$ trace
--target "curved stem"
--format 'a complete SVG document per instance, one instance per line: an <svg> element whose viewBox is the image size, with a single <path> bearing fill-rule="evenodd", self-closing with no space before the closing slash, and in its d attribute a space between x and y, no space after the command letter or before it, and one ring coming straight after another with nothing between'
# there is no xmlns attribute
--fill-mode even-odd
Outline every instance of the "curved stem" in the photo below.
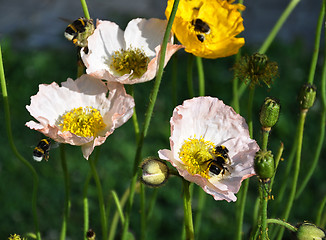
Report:
<svg viewBox="0 0 326 240"><path fill-rule="evenodd" d="M70 208L71 204L70 199L70 186L68 170L66 158L65 153L65 146L66 145L62 144L60 146L60 151L61 163L63 171L64 178L65 192L65 198L64 215L61 232L60 239L61 240L65 240L66 237L67 223L70 213Z"/></svg>
<svg viewBox="0 0 326 240"><path fill-rule="evenodd" d="M282 219L287 220L293 204L295 196L300 168L301 155L304 126L306 115L306 110L301 110L300 114L298 127L297 132L298 139L297 142L297 150L296 157L294 165L294 172L292 184L290 192L288 196L287 202ZM281 240L283 235L284 229L280 229L277 239Z"/></svg>
<svg viewBox="0 0 326 240"><path fill-rule="evenodd" d="M240 191L239 190L240 194L238 201L237 202L237 209L236 214L237 212L236 223L236 238L234 239L241 240L242 238L242 234L244 212L246 200L247 193L249 185L249 179L245 179L242 183Z"/></svg>
<svg viewBox="0 0 326 240"><path fill-rule="evenodd" d="M6 128L9 144L15 156L31 171L33 178L32 204L32 208L34 224L35 228L36 236L37 240L41 239L39 228L37 210L37 204L38 182L38 175L36 171L32 165L19 153L15 145L12 133L11 121L10 116L10 111L8 95L6 85L4 70L2 56L1 44L0 47L0 77L3 100L4 108L4 113Z"/></svg>
<svg viewBox="0 0 326 240"><path fill-rule="evenodd" d="M190 187L189 189L190 184L187 180L183 179L183 194L184 212L185 230L186 236L186 240L194 240L194 232L192 214L191 200L190 191Z"/></svg>
<svg viewBox="0 0 326 240"><path fill-rule="evenodd" d="M203 208L204 208L206 201L207 193L200 188L197 189L199 189L198 198L197 208L195 222L195 227L196 239L200 239L199 235L200 231L200 230L202 219Z"/></svg>
<svg viewBox="0 0 326 240"><path fill-rule="evenodd" d="M297 230L297 228L286 222L278 219L268 219L266 220L267 224L272 224L270 223L277 224L284 227L293 232L296 232Z"/></svg>
<svg viewBox="0 0 326 240"><path fill-rule="evenodd" d="M87 196L89 183L92 176L92 175L90 172L87 176L84 186L83 191L83 207L84 217L83 215L84 221L84 236L86 240L86 234L89 229L89 213L88 198Z"/></svg>

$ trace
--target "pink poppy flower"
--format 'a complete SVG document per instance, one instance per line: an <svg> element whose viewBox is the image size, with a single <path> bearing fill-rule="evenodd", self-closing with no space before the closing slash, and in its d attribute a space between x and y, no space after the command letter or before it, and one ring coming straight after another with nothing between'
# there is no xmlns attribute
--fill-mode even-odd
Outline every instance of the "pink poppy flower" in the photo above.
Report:
<svg viewBox="0 0 326 240"><path fill-rule="evenodd" d="M31 104L25 107L38 122L32 121L27 122L25 126L38 131L60 143L67 143L73 145L77 145L82 147L83 156L87 159L93 151L95 146L103 144L108 136L118 127L125 123L133 114L134 101L132 97L126 93L123 85L117 83L105 84L100 80L86 74L75 80L68 78L66 82L63 82L61 87L55 82L48 85L42 83L39 87L39 91L36 95L31 97Z"/></svg>
<svg viewBox="0 0 326 240"><path fill-rule="evenodd" d="M88 51L81 49L81 56L86 68L86 72L91 75L104 80L123 83L121 84L133 84L152 80L155 76L158 69L158 65L159 55L167 21L153 18L148 20L139 18L129 22L124 32L120 29L118 25L112 22L99 20L96 28L94 32L88 39ZM165 61L165 66L173 54L178 50L184 46L180 45L173 45L173 38L172 33L167 46Z"/></svg>
<svg viewBox="0 0 326 240"><path fill-rule="evenodd" d="M227 106L219 99L210 97L199 97L184 101L183 105L177 106L174 110L173 115L170 121L171 129L170 146L171 150L165 149L158 152L160 158L168 161L178 170L179 174L189 181L198 184L204 191L213 196L215 200L236 201L235 193L237 193L243 180L255 174L253 166L255 153L260 149L257 143L249 137L249 132L245 119L235 112L231 107Z"/></svg>

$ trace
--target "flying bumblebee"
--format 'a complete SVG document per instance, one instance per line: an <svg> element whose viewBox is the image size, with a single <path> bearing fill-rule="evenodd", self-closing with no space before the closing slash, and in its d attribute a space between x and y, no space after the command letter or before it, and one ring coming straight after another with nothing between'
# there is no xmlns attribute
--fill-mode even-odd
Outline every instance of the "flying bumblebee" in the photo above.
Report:
<svg viewBox="0 0 326 240"><path fill-rule="evenodd" d="M33 158L34 160L39 162L43 160L44 158L47 162L49 158L49 151L51 147L51 140L49 139L42 139L34 149L33 154Z"/></svg>
<svg viewBox="0 0 326 240"><path fill-rule="evenodd" d="M192 21L191 23L194 27L195 32L198 32L197 36L196 34L198 40L201 42L203 42L205 39L205 34L209 34L210 33L210 29L209 25L205 22L198 18L193 20Z"/></svg>
<svg viewBox="0 0 326 240"><path fill-rule="evenodd" d="M88 44L87 39L94 31L95 27L92 19L88 19L84 18L81 17L74 21L70 24L67 27L64 33L64 35L68 40L73 42L76 46L81 47L87 47Z"/></svg>
<svg viewBox="0 0 326 240"><path fill-rule="evenodd" d="M213 158L207 161L209 170L209 174L213 176L216 175L222 174L223 175L225 174L225 170L226 171L230 172L227 166L230 165L231 161L228 154L228 150L225 146L221 145L219 145L215 147L215 153Z"/></svg>

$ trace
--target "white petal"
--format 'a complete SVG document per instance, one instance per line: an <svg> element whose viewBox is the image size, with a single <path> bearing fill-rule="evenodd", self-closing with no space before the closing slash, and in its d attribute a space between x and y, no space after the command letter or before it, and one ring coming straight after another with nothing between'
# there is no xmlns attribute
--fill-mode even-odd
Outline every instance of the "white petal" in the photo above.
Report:
<svg viewBox="0 0 326 240"><path fill-rule="evenodd" d="M143 19L139 18L133 20L129 22L125 30L125 34L124 35L127 49L130 46L144 50L146 55L151 58L155 57L155 48L162 44L163 38L165 31L167 21L154 18L148 19Z"/></svg>
<svg viewBox="0 0 326 240"><path fill-rule="evenodd" d="M125 49L125 44L123 35L123 31L120 29L118 25L112 22L108 21L99 21L99 23L93 34L88 38L88 53L86 54L82 48L81 53L81 57L87 69L87 73L91 74L96 71L105 69L110 72L109 63L111 59L112 54L116 51L120 50L121 48Z"/></svg>

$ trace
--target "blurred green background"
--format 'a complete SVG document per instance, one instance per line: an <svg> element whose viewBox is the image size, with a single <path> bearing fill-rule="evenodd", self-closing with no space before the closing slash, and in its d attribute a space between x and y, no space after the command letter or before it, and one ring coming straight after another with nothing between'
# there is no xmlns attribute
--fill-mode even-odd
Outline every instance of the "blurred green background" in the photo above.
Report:
<svg viewBox="0 0 326 240"><path fill-rule="evenodd" d="M30 97L37 93L39 84L65 81L67 77L76 78L76 50L72 44L31 48L17 47L17 38L9 36L1 39L2 50L9 97L12 128L16 146L20 152L35 168L39 176L38 212L42 237L47 240L55 240L59 238L63 216L64 198L64 185L59 148L51 149L49 162L35 162L32 158L33 149L43 135L29 129L23 125L32 118L24 107L30 104ZM279 64L280 75L269 90L264 86L256 88L254 107L254 137L260 144L261 138L258 120L259 109L265 97L272 96L280 99L282 108L279 121L271 134L269 148L276 153L281 140L284 144L284 160L280 164L272 193L275 199L269 206L269 216L274 211L280 218L285 202L281 204L280 209L276 212L279 185L291 180L282 176L293 143L299 110L297 99L298 90L307 80L313 46L299 37L288 41L277 39L267 52L268 57ZM31 207L32 185L32 174L13 154L7 141L3 107L1 103L0 108L1 133L0 144L1 157L0 166L0 239L5 239L12 233L23 234L34 230ZM180 50L175 59L170 61L165 70L149 132L144 144L143 157L156 156L159 149L169 148L170 125L169 120L175 105L172 97L172 79L173 65L177 70L177 104L182 104L183 100L188 98L186 78L186 69L189 56ZM114 189L120 198L129 185L136 145L133 125L131 120L111 134L100 150L100 156L97 166L102 181L105 197L109 201L110 190ZM148 226L147 239L181 239L183 219L182 184L180 180L172 177L164 186L158 189L156 202ZM71 214L68 224L67 239L83 239L83 210L82 193L85 181L90 169L88 163L82 156L80 148L66 145L66 151L71 189ZM223 201L216 201L208 194L203 212L199 239L233 239L236 204ZM318 166L311 181L300 198L295 201L289 222L293 224L305 221L315 222L318 205L326 193L326 181L324 172L326 154L324 146ZM206 95L217 97L227 104L232 103L232 69L234 57L213 60L203 60L206 80ZM317 92L317 99L306 120L300 180L310 166L317 141L321 108L320 99ZM244 239L246 239L253 222L252 214L258 194L257 185L257 177L251 178L244 220ZM153 80L146 83L135 85L135 100L139 122L142 122ZM100 218L95 185L92 180L89 187L90 225L100 237ZM130 230L139 239L139 195L136 194ZM249 42L243 49L243 54L253 54L260 44ZM318 89L320 85L320 77L323 54L321 49L315 80ZM246 117L248 96L247 91L241 99L241 115ZM194 185L193 212L196 217L199 188ZM194 68L193 80L196 96L198 93L197 70ZM147 203L154 193L154 189L146 188ZM110 223L115 207L111 199ZM286 233L284 239L289 239L290 235Z"/></svg>

